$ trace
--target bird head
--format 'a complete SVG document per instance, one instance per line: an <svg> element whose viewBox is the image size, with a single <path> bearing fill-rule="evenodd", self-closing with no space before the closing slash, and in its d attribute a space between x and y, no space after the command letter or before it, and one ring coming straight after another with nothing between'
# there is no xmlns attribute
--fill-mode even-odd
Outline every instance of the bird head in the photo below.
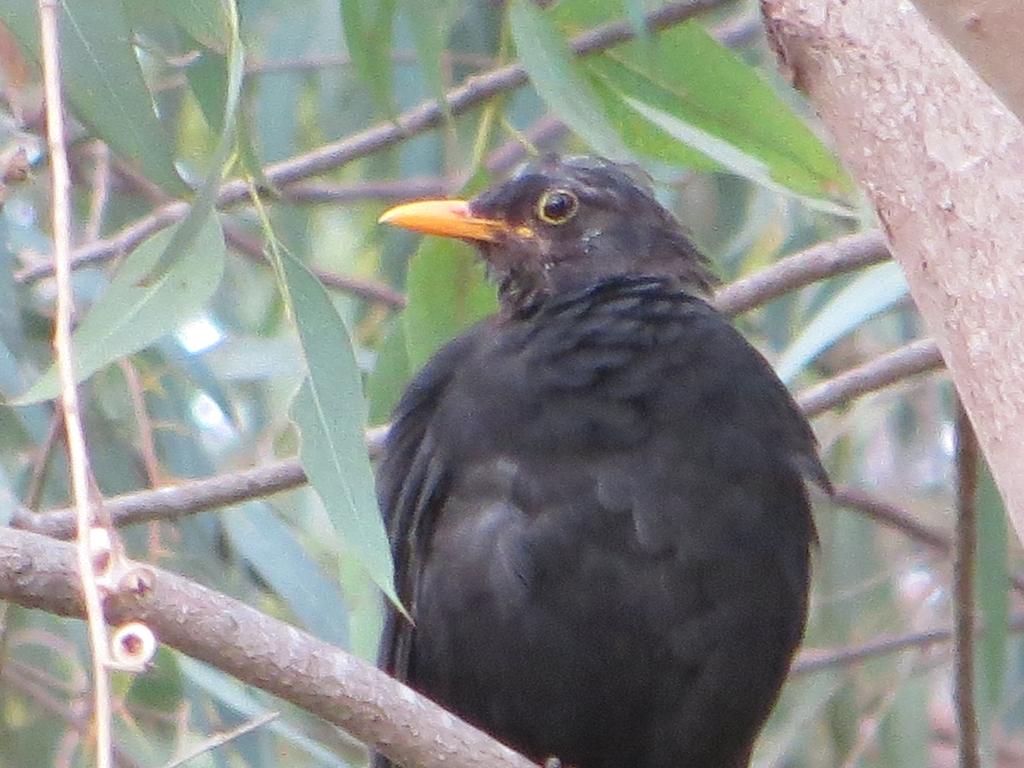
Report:
<svg viewBox="0 0 1024 768"><path fill-rule="evenodd" d="M620 275L648 275L672 278L684 289L705 294L714 282L703 258L685 234L680 224L655 198L648 178L638 168L591 157L547 157L527 164L507 180L489 188L470 200L424 200L396 206L381 215L381 222L429 234L460 238L475 244L501 287L503 300L514 304L585 287Z"/></svg>

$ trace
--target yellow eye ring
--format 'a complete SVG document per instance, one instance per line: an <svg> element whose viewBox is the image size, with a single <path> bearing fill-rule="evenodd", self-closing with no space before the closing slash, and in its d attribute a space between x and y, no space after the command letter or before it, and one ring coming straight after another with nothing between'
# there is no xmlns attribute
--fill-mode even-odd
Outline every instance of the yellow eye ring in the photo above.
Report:
<svg viewBox="0 0 1024 768"><path fill-rule="evenodd" d="M541 221L555 225L564 223L573 217L577 212L579 205L578 199L574 193L564 189L547 190L540 198L537 204L537 216Z"/></svg>

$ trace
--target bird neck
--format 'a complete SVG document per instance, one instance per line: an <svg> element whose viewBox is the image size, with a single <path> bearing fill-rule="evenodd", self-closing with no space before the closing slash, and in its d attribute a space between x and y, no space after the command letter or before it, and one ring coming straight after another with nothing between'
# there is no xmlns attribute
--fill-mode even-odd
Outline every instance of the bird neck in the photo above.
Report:
<svg viewBox="0 0 1024 768"><path fill-rule="evenodd" d="M543 290L536 286L530 291L521 280L504 279L499 286L499 297L501 305L501 317L512 321L528 319L549 308L571 304L581 300L589 300L598 294L609 296L621 293L631 293L652 291L660 293L682 293L707 302L710 296L706 283L686 280L679 276L638 273L614 274L581 286L554 291Z"/></svg>

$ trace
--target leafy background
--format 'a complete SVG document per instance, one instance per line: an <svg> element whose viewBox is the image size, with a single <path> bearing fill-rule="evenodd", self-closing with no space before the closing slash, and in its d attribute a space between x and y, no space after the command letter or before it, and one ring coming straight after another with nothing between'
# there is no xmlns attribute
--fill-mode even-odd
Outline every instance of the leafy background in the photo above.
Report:
<svg viewBox="0 0 1024 768"><path fill-rule="evenodd" d="M641 164L727 283L767 268L784 255L875 227L804 104L778 75L752 2L704 0L694 21L676 21L681 4L618 0L416 2L408 0L212 0L61 3L64 84L72 116L78 354L93 470L105 496L214 476L300 454L313 486L123 531L130 555L184 573L371 659L380 625L380 588L390 589L390 564L373 497L363 427L383 424L405 383L442 342L495 306L493 290L466 248L375 226L387 204L412 197L473 193L535 151L595 152ZM956 502L955 401L943 376L918 376L819 415L814 424L836 485L857 490L870 504L815 503L820 536L807 649L756 751L755 766L941 766L954 764L949 635L952 594L948 540ZM22 509L43 510L68 504L67 468L52 399L49 203L34 0L0 0L0 167L5 167L0 232L0 523ZM122 766L159 766L208 736L275 709L283 717L189 761L188 766L360 766L363 750L340 731L187 657L163 648L149 673L115 676L116 733ZM920 337L921 329L897 267L883 263L807 285L743 314L736 322L798 392ZM0 766L88 765L87 642L81 623L0 604ZM994 765L1023 765L1024 671L1009 573L1015 561L997 493L983 473L976 500L980 521L978 609L986 628L976 659L985 757ZM904 516L886 526L864 511L874 503ZM633 40L609 48L600 41L609 30ZM645 14L670 25L659 33L645 29Z"/></svg>

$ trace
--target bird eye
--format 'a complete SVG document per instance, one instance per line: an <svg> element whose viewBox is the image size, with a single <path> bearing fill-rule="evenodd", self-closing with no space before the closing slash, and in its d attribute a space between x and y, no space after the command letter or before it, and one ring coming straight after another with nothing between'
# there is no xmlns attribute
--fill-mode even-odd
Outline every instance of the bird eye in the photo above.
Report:
<svg viewBox="0 0 1024 768"><path fill-rule="evenodd" d="M578 199L573 193L566 190L559 189L545 192L538 201L537 214L540 220L550 224L561 224L573 217L578 209Z"/></svg>

